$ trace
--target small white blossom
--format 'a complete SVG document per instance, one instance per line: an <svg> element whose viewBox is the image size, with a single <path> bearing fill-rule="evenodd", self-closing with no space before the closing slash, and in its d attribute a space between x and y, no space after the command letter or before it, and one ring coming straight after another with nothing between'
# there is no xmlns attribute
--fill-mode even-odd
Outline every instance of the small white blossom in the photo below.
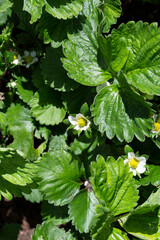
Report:
<svg viewBox="0 0 160 240"><path fill-rule="evenodd" d="M145 166L146 164L146 158L144 157L140 157L134 156L136 155L132 152L129 152L128 154L128 158L124 160L125 165L127 163L128 163L130 168L130 172L131 171L133 172L133 176L136 176L137 173L141 174L145 172L146 170Z"/></svg>
<svg viewBox="0 0 160 240"><path fill-rule="evenodd" d="M86 130L88 129L91 122L81 114L79 113L78 115L77 113L75 117L71 116L68 117L69 122L74 126L74 129L79 130L81 131Z"/></svg>
<svg viewBox="0 0 160 240"><path fill-rule="evenodd" d="M155 135L156 139L159 135L160 131L160 122L155 122L154 125L154 127L151 132L153 133L153 137L152 135L153 138Z"/></svg>
<svg viewBox="0 0 160 240"><path fill-rule="evenodd" d="M12 64L17 65L21 64L21 56L19 55L14 55Z"/></svg>
<svg viewBox="0 0 160 240"><path fill-rule="evenodd" d="M7 87L11 88L15 88L17 84L16 81L10 81L7 85Z"/></svg>
<svg viewBox="0 0 160 240"><path fill-rule="evenodd" d="M31 64L32 64L38 61L38 58L36 56L36 52L34 51L28 52L30 51L24 51L24 56L23 57L25 61L27 64L26 63L26 68L29 68Z"/></svg>

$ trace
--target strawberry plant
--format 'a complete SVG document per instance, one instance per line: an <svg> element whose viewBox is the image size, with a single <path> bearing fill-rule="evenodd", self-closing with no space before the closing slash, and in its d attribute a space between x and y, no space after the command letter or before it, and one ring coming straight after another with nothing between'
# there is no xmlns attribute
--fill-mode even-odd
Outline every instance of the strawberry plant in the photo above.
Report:
<svg viewBox="0 0 160 240"><path fill-rule="evenodd" d="M121 0L33 0L2 0L0 4L0 84L2 91L0 97L0 126L1 132L0 145L0 196L9 200L14 196L24 197L29 201L42 203L42 224L37 225L32 237L33 240L49 240L66 239L75 240L88 239L99 240L142 239L155 240L160 239L159 217L160 195L160 169L159 165L160 131L159 99L160 93L160 29L156 22L151 23L130 21L125 24L115 25L122 12Z"/></svg>

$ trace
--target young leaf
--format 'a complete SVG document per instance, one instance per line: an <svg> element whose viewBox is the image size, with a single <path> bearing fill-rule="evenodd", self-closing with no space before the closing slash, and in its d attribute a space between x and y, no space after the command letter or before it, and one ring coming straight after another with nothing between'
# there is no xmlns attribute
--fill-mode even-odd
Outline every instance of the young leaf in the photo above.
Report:
<svg viewBox="0 0 160 240"><path fill-rule="evenodd" d="M116 161L114 158L110 157L107 158L106 163L103 157L99 155L96 162L92 162L91 169L91 177L90 179L92 186L94 192L99 201L103 201L106 207L109 208L110 212L114 214L114 216L130 211L137 205L138 195L138 191L137 191L135 182L132 176L132 173L129 172L129 168L126 164L125 166L123 159L120 158Z"/></svg>
<svg viewBox="0 0 160 240"><path fill-rule="evenodd" d="M66 58L63 58L62 60L64 67L68 72L69 77L80 83L84 85L91 86L95 86L107 81L108 79L112 78L107 65L103 57L101 52L99 51L98 38L98 27L100 23L98 9L99 1L87 0L84 5L84 16L81 16L79 25L74 25L70 31L68 35L69 40L65 40L63 44L63 48L64 54Z"/></svg>
<svg viewBox="0 0 160 240"><path fill-rule="evenodd" d="M119 17L120 17L121 11L121 1L119 0L104 0L104 1L100 8L101 8L103 15L103 32L108 32L110 28L110 27L112 24L116 24L118 16Z"/></svg>
<svg viewBox="0 0 160 240"><path fill-rule="evenodd" d="M39 164L39 169L37 173L38 175L41 179L40 185L40 189L45 195L45 199L49 201L50 203L54 203L56 206L59 205L64 205L70 202L73 198L79 191L81 184L81 179L85 179L84 166L78 162L80 161L74 158L73 159L71 154L63 150L55 150L55 151L48 153L44 154L40 163Z"/></svg>
<svg viewBox="0 0 160 240"><path fill-rule="evenodd" d="M44 6L45 2L45 0L24 0L23 10L24 10L30 13L31 15L31 23L35 22L36 20L37 22L38 17L39 19L42 13L42 7Z"/></svg>
<svg viewBox="0 0 160 240"><path fill-rule="evenodd" d="M77 16L79 14L83 7L83 4L84 0L57 0L54 1L50 0L46 0L45 6L46 6L45 10L53 16L59 19L63 19L72 18L73 16Z"/></svg>
<svg viewBox="0 0 160 240"><path fill-rule="evenodd" d="M31 189L31 192L29 193L23 193L23 195L26 200L31 202L33 203L37 202L35 203L40 203L43 199L43 197L41 193L38 189Z"/></svg>
<svg viewBox="0 0 160 240"><path fill-rule="evenodd" d="M37 225L36 229L34 231L32 238L32 240L39 240L43 239L48 240L59 240L57 239L64 240L76 240L71 234L70 232L66 232L62 229L61 229L56 226L55 225L54 220L49 220L51 221L46 221L41 224L43 225Z"/></svg>
<svg viewBox="0 0 160 240"><path fill-rule="evenodd" d="M66 112L61 102L61 98L60 94L56 91L53 90L49 87L43 87L45 88L40 88L31 99L29 103L30 105L33 117L35 117L37 121L38 121L42 124L48 125L52 125L59 124L64 119Z"/></svg>
<svg viewBox="0 0 160 240"><path fill-rule="evenodd" d="M127 233L124 232L119 229L115 228L113 228L112 232L108 239L109 240L115 240L113 239L118 240L129 240L128 236L127 238Z"/></svg>
<svg viewBox="0 0 160 240"><path fill-rule="evenodd" d="M93 192L94 191L88 192L87 193L86 189L82 190L73 198L73 199L69 206L69 213L73 223L76 227L76 229L80 231L81 233L83 232L88 233L91 228L94 224L96 220L96 216L95 207L98 203L98 201L95 196Z"/></svg>
<svg viewBox="0 0 160 240"><path fill-rule="evenodd" d="M99 92L95 98L92 106L91 107L92 115L94 118L95 125L99 125L99 132L106 132L107 137L111 139L116 135L119 140L122 141L125 139L128 142L132 141L134 134L140 141L144 141L145 135L149 137L152 126L153 121L150 116L151 116L151 110L149 106L140 96L127 87L123 86L121 90L118 85L114 84L115 85L108 86L104 88ZM126 80L121 76L120 76L122 80Z"/></svg>
<svg viewBox="0 0 160 240"><path fill-rule="evenodd" d="M78 85L78 84L67 76L67 72L66 71L63 67L61 62L60 59L63 55L61 49L62 48L57 49L51 48L52 47L48 48L46 53L45 58L43 58L41 66L43 75L45 80L45 83L56 90L61 91L70 91L79 86Z"/></svg>

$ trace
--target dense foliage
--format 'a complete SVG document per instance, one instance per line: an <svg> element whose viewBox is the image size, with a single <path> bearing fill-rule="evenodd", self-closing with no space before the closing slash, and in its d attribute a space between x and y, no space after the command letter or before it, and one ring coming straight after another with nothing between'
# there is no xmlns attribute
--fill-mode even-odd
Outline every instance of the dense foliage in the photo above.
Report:
<svg viewBox="0 0 160 240"><path fill-rule="evenodd" d="M114 240L141 239L156 240L160 239L160 220L159 216L160 196L160 168L159 164L160 132L159 100L160 92L160 29L156 23L148 24L141 21L137 22L130 21L126 24L122 24L113 30L113 26L122 12L120 0L1 0L0 5L0 84L1 88L0 99L0 127L1 131L0 140L0 195L10 201L14 195L19 197L23 196L31 202L42 202L42 213L43 223L35 228L32 240L55 240L59 239L70 240Z"/></svg>

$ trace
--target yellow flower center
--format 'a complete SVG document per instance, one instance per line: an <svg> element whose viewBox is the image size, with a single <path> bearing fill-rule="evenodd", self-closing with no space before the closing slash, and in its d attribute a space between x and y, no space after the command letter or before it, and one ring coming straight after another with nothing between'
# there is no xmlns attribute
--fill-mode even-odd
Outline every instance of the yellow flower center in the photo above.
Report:
<svg viewBox="0 0 160 240"><path fill-rule="evenodd" d="M81 118L78 119L78 125L81 127L83 127L87 125L87 120L81 117Z"/></svg>
<svg viewBox="0 0 160 240"><path fill-rule="evenodd" d="M160 130L160 123L156 122L155 124L154 122L154 127L155 127L154 131L159 132Z"/></svg>
<svg viewBox="0 0 160 240"><path fill-rule="evenodd" d="M136 158L132 158L129 162L131 168L136 168L139 162Z"/></svg>
<svg viewBox="0 0 160 240"><path fill-rule="evenodd" d="M14 54L13 60L16 60L17 58L16 54L15 56Z"/></svg>
<svg viewBox="0 0 160 240"><path fill-rule="evenodd" d="M28 63L31 63L33 61L33 57L29 55L25 57L25 61Z"/></svg>

